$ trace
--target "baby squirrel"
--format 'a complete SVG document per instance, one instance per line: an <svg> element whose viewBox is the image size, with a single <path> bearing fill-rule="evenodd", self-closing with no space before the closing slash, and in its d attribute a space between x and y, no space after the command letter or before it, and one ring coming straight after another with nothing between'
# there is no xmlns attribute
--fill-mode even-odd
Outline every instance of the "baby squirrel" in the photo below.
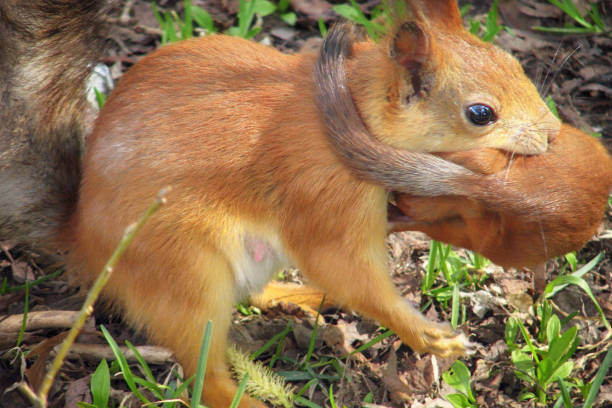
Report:
<svg viewBox="0 0 612 408"><path fill-rule="evenodd" d="M502 171L509 182L521 187L526 201L530 201L529 210L522 204L499 200L506 206L489 206L483 202L464 197L451 196L439 197L417 197L400 194L396 196L396 203L402 212L390 224L390 229L398 231L416 229L426 233L433 238L479 252L500 266L525 266L534 267L550 258L560 256L581 247L593 236L600 225L612 184L612 160L603 145L597 139L563 123L560 133L550 144L547 153L539 156L521 156L511 160L506 153L490 149L442 154L444 158L458 163L476 172L487 174Z"/></svg>
<svg viewBox="0 0 612 408"><path fill-rule="evenodd" d="M261 289L279 268L296 263L313 283L346 306L390 326L411 348L445 356L463 353L469 344L464 336L424 318L397 294L386 270L386 250L388 190L423 196L458 195L492 206L496 203L528 202L517 183L506 183L500 174L482 175L428 153L486 147L524 154L542 154L558 134L560 123L552 117L514 59L464 32L455 1L409 1L406 12L380 43L342 41L343 25L332 31L320 57L287 55L249 41L222 36L189 40L161 48L132 67L108 100L86 141L84 81L103 44L101 17L105 6L96 0L0 2L0 69L7 75L0 92L0 183L6 193L0 200L0 238L44 248L67 250L66 262L77 283L91 283L118 242L126 225L137 218L162 186L173 186L167 205L143 229L118 264L105 291L106 298L124 311L125 318L157 343L171 348L189 376L194 373L205 321L215 322L203 398L210 407L228 406L236 391L223 359L233 302ZM324 102L349 91L356 104L356 117L347 109L344 124L358 118L356 138L339 137L344 129L332 127L340 118ZM313 76L334 78L332 59L346 54L346 87L330 82L315 83ZM243 398L240 407L264 406L251 398ZM337 43L340 54L329 51Z"/></svg>
<svg viewBox="0 0 612 408"><path fill-rule="evenodd" d="M361 120L350 91L349 81L344 70L345 58L350 54L356 34L355 27L347 25L343 29L335 30L326 38L315 74L315 85L324 119L340 154L357 174L385 186L395 194L388 212L389 231L420 230L437 239L479 252L502 266L533 266L583 246L600 224L612 183L612 161L605 148L594 138L564 123L545 155L515 156L501 150L486 148L475 150L440 153L436 155L465 167L452 169L447 162L439 161L434 156L395 150L372 136ZM429 161L430 178L418 168L413 168L416 156L420 164ZM465 173L466 167L478 174L494 175L488 179ZM423 186L422 197L416 197L419 186ZM432 190L445 193L431 198ZM396 171L404 165L405 172ZM449 195L455 187L455 195Z"/></svg>

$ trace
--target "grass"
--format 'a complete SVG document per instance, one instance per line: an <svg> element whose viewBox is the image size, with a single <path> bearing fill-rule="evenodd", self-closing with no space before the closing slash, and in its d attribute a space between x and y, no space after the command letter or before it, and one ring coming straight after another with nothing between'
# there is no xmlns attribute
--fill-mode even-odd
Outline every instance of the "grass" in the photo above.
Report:
<svg viewBox="0 0 612 408"><path fill-rule="evenodd" d="M548 2L563 11L564 14L570 18L571 22L566 23L563 27L548 27L538 26L532 27L537 30L551 33L569 35L582 34L601 35L612 36L611 29L607 25L603 15L600 11L597 2L589 2L585 12L583 14L573 0L548 0Z"/></svg>
<svg viewBox="0 0 612 408"><path fill-rule="evenodd" d="M578 378L572 376L575 362L571 359L579 346L578 329L572 323L577 312L562 319L553 311L552 297L572 283L582 289L593 302L600 314L602 324L608 332L607 343L612 344L609 340L611 335L610 325L583 277L604 259L601 253L579 268L575 254L571 253L564 257L567 267L564 274L560 274L547 285L541 297L532 307L538 323L531 326L517 316L508 317L505 328L505 340L510 353L510 362L518 380L524 384L519 396L520 401L534 400L543 405L552 404L569 408L580 402L588 403L589 393L597 393L598 389L580 382ZM429 259L423 281L423 293L439 302L442 308L449 308L448 299L452 297L451 316L455 319L457 304L455 300L456 288L471 279L466 278L472 269L467 258L458 257L449 247L432 241ZM457 363L441 378L460 393L445 396L454 407L476 407L476 401L469 385L470 375L466 366L462 363ZM610 361L604 359L602 370L606 372L605 365L609 367ZM471 280L483 284L479 276ZM569 394L572 390L577 391L573 397ZM431 290L435 286L439 290ZM569 325L565 331L561 329Z"/></svg>
<svg viewBox="0 0 612 408"><path fill-rule="evenodd" d="M182 19L175 11L160 11L156 3L152 3L153 11L156 19L162 30L161 44L164 44L192 38L195 32L204 35L216 33L218 30L210 14L204 9L191 3L191 0L184 0L184 7ZM256 21L275 12L287 25L295 25L298 16L289 8L290 4L289 0L281 0L276 4L267 0L239 0L239 8L237 14L237 25L225 29L225 34L249 39L260 33L262 26Z"/></svg>

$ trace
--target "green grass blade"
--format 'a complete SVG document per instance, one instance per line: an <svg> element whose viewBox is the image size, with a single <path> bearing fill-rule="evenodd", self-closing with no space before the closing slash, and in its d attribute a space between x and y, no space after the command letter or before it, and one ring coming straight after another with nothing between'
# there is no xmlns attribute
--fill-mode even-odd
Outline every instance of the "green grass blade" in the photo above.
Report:
<svg viewBox="0 0 612 408"><path fill-rule="evenodd" d="M238 388L230 406L230 408L234 408L238 407L238 405L243 396L248 382L248 378L249 378L248 374L245 374L241 380L238 386Z"/></svg>
<svg viewBox="0 0 612 408"><path fill-rule="evenodd" d="M198 362L198 367L195 378L191 403L191 407L196 408L200 406L201 397L206 369L208 352L209 351L212 334L212 321L209 320L206 325L199 357Z"/></svg>
<svg viewBox="0 0 612 408"><path fill-rule="evenodd" d="M603 382L609 370L610 366L612 362L612 346L610 346L603 361L596 374L584 404L583 408L591 408L593 404Z"/></svg>
<svg viewBox="0 0 612 408"><path fill-rule="evenodd" d="M120 367L124 379L126 383L130 389L143 403L147 404L151 403L138 389L136 382L132 373L129 367L127 360L121 351L119 347L111 335L106 328L102 325L100 328L116 359L116 360Z"/></svg>
<svg viewBox="0 0 612 408"><path fill-rule="evenodd" d="M318 22L318 26L320 33L322 37L325 37L327 33L327 28L323 20L323 18L319 18Z"/></svg>
<svg viewBox="0 0 612 408"><path fill-rule="evenodd" d="M561 399L563 402L565 408L573 408L573 404L572 404L570 395L565 383L562 379L559 379L558 382L561 392Z"/></svg>
<svg viewBox="0 0 612 408"><path fill-rule="evenodd" d="M21 326L18 335L17 341L15 347L19 347L22 341L25 334L26 329L29 310L29 295L30 281L28 281L26 276L25 286L24 309L23 317Z"/></svg>
<svg viewBox="0 0 612 408"><path fill-rule="evenodd" d="M459 314L460 308L460 301L459 284L453 284L452 300L451 315L451 325L453 329L456 329L458 325Z"/></svg>
<svg viewBox="0 0 612 408"><path fill-rule="evenodd" d="M261 355L274 345L281 339L287 336L291 332L292 328L291 321L288 321L286 327L279 333L275 335L269 340L260 348L251 354L250 357L253 360L257 359Z"/></svg>
<svg viewBox="0 0 612 408"><path fill-rule="evenodd" d="M375 344L395 333L391 330L388 330L383 333L372 339L343 357L341 357L341 359L345 359L357 353L360 353Z"/></svg>
<svg viewBox="0 0 612 408"><path fill-rule="evenodd" d="M579 277L572 275L566 275L555 278L547 287L548 290L549 285L556 286L565 284L573 284L581 288L589 297L594 304L598 311L601 317L602 321L604 325L608 331L612 331L610 324L606 318L604 313L585 280Z"/></svg>
<svg viewBox="0 0 612 408"><path fill-rule="evenodd" d="M295 398L294 401L299 403L301 405L305 406L309 408L322 408L321 406L306 399L300 396Z"/></svg>
<svg viewBox="0 0 612 408"><path fill-rule="evenodd" d="M579 277L583 276L588 272L592 270L599 262L603 257L605 253L601 252L586 264L574 272L569 275ZM549 298L553 296L560 291L567 287L569 283L563 284L554 284L556 279L548 283L543 294L545 298Z"/></svg>
<svg viewBox="0 0 612 408"><path fill-rule="evenodd" d="M184 17L183 24L181 28L181 39L187 39L193 37L193 26L192 13L191 0L184 0Z"/></svg>

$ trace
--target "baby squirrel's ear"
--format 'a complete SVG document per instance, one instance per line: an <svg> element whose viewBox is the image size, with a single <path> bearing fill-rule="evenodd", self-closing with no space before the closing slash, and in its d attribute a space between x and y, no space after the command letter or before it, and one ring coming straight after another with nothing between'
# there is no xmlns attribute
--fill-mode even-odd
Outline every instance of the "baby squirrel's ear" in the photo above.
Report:
<svg viewBox="0 0 612 408"><path fill-rule="evenodd" d="M391 57L400 68L407 82L412 85L412 91L405 97L409 99L414 96L421 97L426 96L430 91L433 80L435 69L432 53L432 40L421 24L413 21L409 21L401 24L392 38L389 47L389 52Z"/></svg>

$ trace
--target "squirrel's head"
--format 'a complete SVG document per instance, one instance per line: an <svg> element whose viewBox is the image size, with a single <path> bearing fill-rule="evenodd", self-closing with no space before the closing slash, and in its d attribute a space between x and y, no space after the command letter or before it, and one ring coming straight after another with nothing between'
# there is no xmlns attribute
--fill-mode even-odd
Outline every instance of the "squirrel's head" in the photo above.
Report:
<svg viewBox="0 0 612 408"><path fill-rule="evenodd" d="M396 147L416 151L435 152L464 150L481 147L491 147L522 154L539 154L546 151L548 143L559 131L560 121L552 114L515 58L493 45L482 41L464 29L456 2L452 0L408 1L408 6L378 44L356 43L350 64L351 88L363 119L371 132L383 141Z"/></svg>

